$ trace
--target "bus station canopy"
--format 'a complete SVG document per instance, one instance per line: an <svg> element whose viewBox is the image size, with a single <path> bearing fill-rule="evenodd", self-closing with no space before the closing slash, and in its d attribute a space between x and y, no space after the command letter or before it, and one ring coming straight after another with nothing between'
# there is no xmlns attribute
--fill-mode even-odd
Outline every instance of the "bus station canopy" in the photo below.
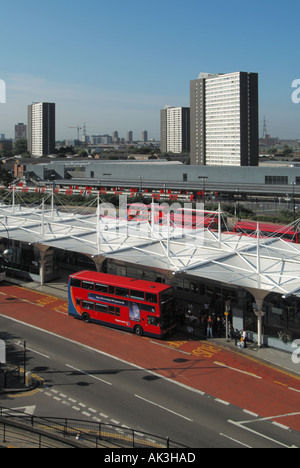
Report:
<svg viewBox="0 0 300 468"><path fill-rule="evenodd" d="M253 291L260 291L265 295L272 292L285 296L292 295L300 296L300 245L285 241L277 237L246 236L229 232L215 232L204 228L194 229L185 229L173 227L169 225L157 225L146 222L136 222L112 216L100 216L98 210L89 210L78 213L57 210L53 208L12 206L4 206L0 207L0 237L7 238L10 245L13 240L47 248L54 248L81 253L95 259L99 257L119 260L131 264L164 271L174 275L184 274L242 288Z"/></svg>

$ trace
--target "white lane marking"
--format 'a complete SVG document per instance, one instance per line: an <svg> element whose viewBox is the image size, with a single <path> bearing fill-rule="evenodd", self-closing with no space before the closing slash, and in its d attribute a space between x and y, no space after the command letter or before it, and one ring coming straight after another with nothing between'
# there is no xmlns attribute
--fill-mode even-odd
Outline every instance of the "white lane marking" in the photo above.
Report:
<svg viewBox="0 0 300 468"><path fill-rule="evenodd" d="M224 400L217 398L215 398L215 401L222 404L227 406L231 404L230 403Z"/></svg>
<svg viewBox="0 0 300 468"><path fill-rule="evenodd" d="M296 446L292 445L293 446L289 446L283 443L264 434L254 430L249 427L245 426L245 424L250 424L254 420L235 422L237 421L228 420L228 423L232 424L238 427L254 434L258 436L266 439L276 444L286 448L296 448ZM255 422L272 420L272 419L276 419L289 416L298 415L300 414L300 413L292 413L288 414L274 416L257 419L256 418Z"/></svg>
<svg viewBox="0 0 300 468"><path fill-rule="evenodd" d="M193 422L193 420L189 418L171 410L158 404L144 398L138 395L136 395L134 396L148 403L158 407L164 410L182 418L189 421Z"/></svg>
<svg viewBox="0 0 300 468"><path fill-rule="evenodd" d="M253 412L246 409L243 409L243 412L249 415L254 417L258 417L258 414Z"/></svg>
<svg viewBox="0 0 300 468"><path fill-rule="evenodd" d="M26 350L37 354L45 358L50 359L50 357L49 356L35 350L26 346ZM16 342L16 346L18 346L22 348L24 348L24 344L21 342Z"/></svg>
<svg viewBox="0 0 300 468"><path fill-rule="evenodd" d="M239 369L228 366L226 364L215 361L214 364L230 369L237 372L242 373L249 376L259 379L262 379L262 377L256 375L248 372L247 371L243 371Z"/></svg>
<svg viewBox="0 0 300 468"><path fill-rule="evenodd" d="M300 390L292 388L293 387L288 387L288 389L296 392L300 393Z"/></svg>
<svg viewBox="0 0 300 468"><path fill-rule="evenodd" d="M112 386L112 383L111 383L99 378L99 377L94 376L82 370L76 368L70 365L66 364L66 366L74 370L90 377L99 381L108 385Z"/></svg>
<svg viewBox="0 0 300 468"><path fill-rule="evenodd" d="M281 429L288 430L289 430L289 426L288 428L287 426L282 424L275 421L272 421L272 424L281 428Z"/></svg>
<svg viewBox="0 0 300 468"><path fill-rule="evenodd" d="M240 441L238 441L238 440L228 436L228 435L221 433L219 434L224 437L229 439L230 440L235 442L246 447L247 448L253 448L250 446L245 444Z"/></svg>

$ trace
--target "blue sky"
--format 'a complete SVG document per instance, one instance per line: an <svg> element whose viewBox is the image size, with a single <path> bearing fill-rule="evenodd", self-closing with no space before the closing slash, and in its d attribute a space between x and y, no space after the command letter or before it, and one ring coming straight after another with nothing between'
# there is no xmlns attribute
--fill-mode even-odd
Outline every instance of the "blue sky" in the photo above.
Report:
<svg viewBox="0 0 300 468"><path fill-rule="evenodd" d="M105 134L118 130L120 136L125 136L128 129L133 130L135 139L140 138L142 130L147 129L150 137L159 138L159 112L165 105L189 106L189 82L198 76L199 72L224 73L239 71L257 72L259 76L260 134L265 116L270 134L282 138L300 138L300 104L292 104L292 80L300 79L299 52L299 1L276 2L267 0L256 1L216 0L212 2L197 0L127 0L118 0L107 2L96 0L53 0L49 2L33 0L15 0L1 5L1 18L0 39L1 46L0 79L5 80L7 91L6 104L0 104L0 132L12 137L15 122L27 122L27 105L34 101L48 101L57 103L57 139L76 137L76 131L67 127L86 124L88 134Z"/></svg>

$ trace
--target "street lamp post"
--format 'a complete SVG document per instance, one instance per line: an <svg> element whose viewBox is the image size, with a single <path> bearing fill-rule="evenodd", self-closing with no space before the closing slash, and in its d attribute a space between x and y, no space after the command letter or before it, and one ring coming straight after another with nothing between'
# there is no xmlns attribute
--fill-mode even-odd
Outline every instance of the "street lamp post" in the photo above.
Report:
<svg viewBox="0 0 300 468"><path fill-rule="evenodd" d="M292 182L293 189L292 193L293 203L293 219L295 222L296 218L296 213L295 198L295 182Z"/></svg>
<svg viewBox="0 0 300 468"><path fill-rule="evenodd" d="M142 184L144 176L143 178L143 176L139 176L140 182L140 196L142 196Z"/></svg>
<svg viewBox="0 0 300 468"><path fill-rule="evenodd" d="M9 257L11 257L13 253L13 251L14 250L10 249L10 239L8 230L6 225L1 221L0 220L0 224L5 228L7 235L7 240L8 242L7 249L4 250L3 255L3 259L9 259Z"/></svg>
<svg viewBox="0 0 300 468"><path fill-rule="evenodd" d="M240 216L240 194L239 189L240 188L236 189L237 195L238 193L237 202L237 206L238 208L237 213L237 217L239 220Z"/></svg>
<svg viewBox="0 0 300 468"><path fill-rule="evenodd" d="M27 353L26 341L24 341L23 346L23 358L24 364L23 362L24 366L24 386L26 383L26 351Z"/></svg>
<svg viewBox="0 0 300 468"><path fill-rule="evenodd" d="M205 207L205 196L206 182L208 178L207 176L198 176L198 180L199 178L203 183L203 203Z"/></svg>

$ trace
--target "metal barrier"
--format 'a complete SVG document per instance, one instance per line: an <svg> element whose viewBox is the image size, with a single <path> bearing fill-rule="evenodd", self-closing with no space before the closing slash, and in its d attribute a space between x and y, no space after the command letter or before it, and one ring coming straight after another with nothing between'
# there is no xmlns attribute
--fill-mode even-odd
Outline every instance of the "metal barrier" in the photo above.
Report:
<svg viewBox="0 0 300 468"><path fill-rule="evenodd" d="M3 389L9 388L13 388L15 384L16 388L19 384L21 380L21 372L20 367L16 365L17 366L11 366L6 369L0 369L0 388L5 388Z"/></svg>
<svg viewBox="0 0 300 468"><path fill-rule="evenodd" d="M88 447L100 448L111 446L122 448L156 448L160 449L165 448L169 449L176 448L187 448L186 446L170 440L169 438L164 438L125 427L103 423L65 418L52 418L33 416L3 407L0 407L0 424L12 423L15 427L19 426L23 428L26 426L34 430L35 434L39 432L44 437L58 436L76 444L76 442Z"/></svg>

